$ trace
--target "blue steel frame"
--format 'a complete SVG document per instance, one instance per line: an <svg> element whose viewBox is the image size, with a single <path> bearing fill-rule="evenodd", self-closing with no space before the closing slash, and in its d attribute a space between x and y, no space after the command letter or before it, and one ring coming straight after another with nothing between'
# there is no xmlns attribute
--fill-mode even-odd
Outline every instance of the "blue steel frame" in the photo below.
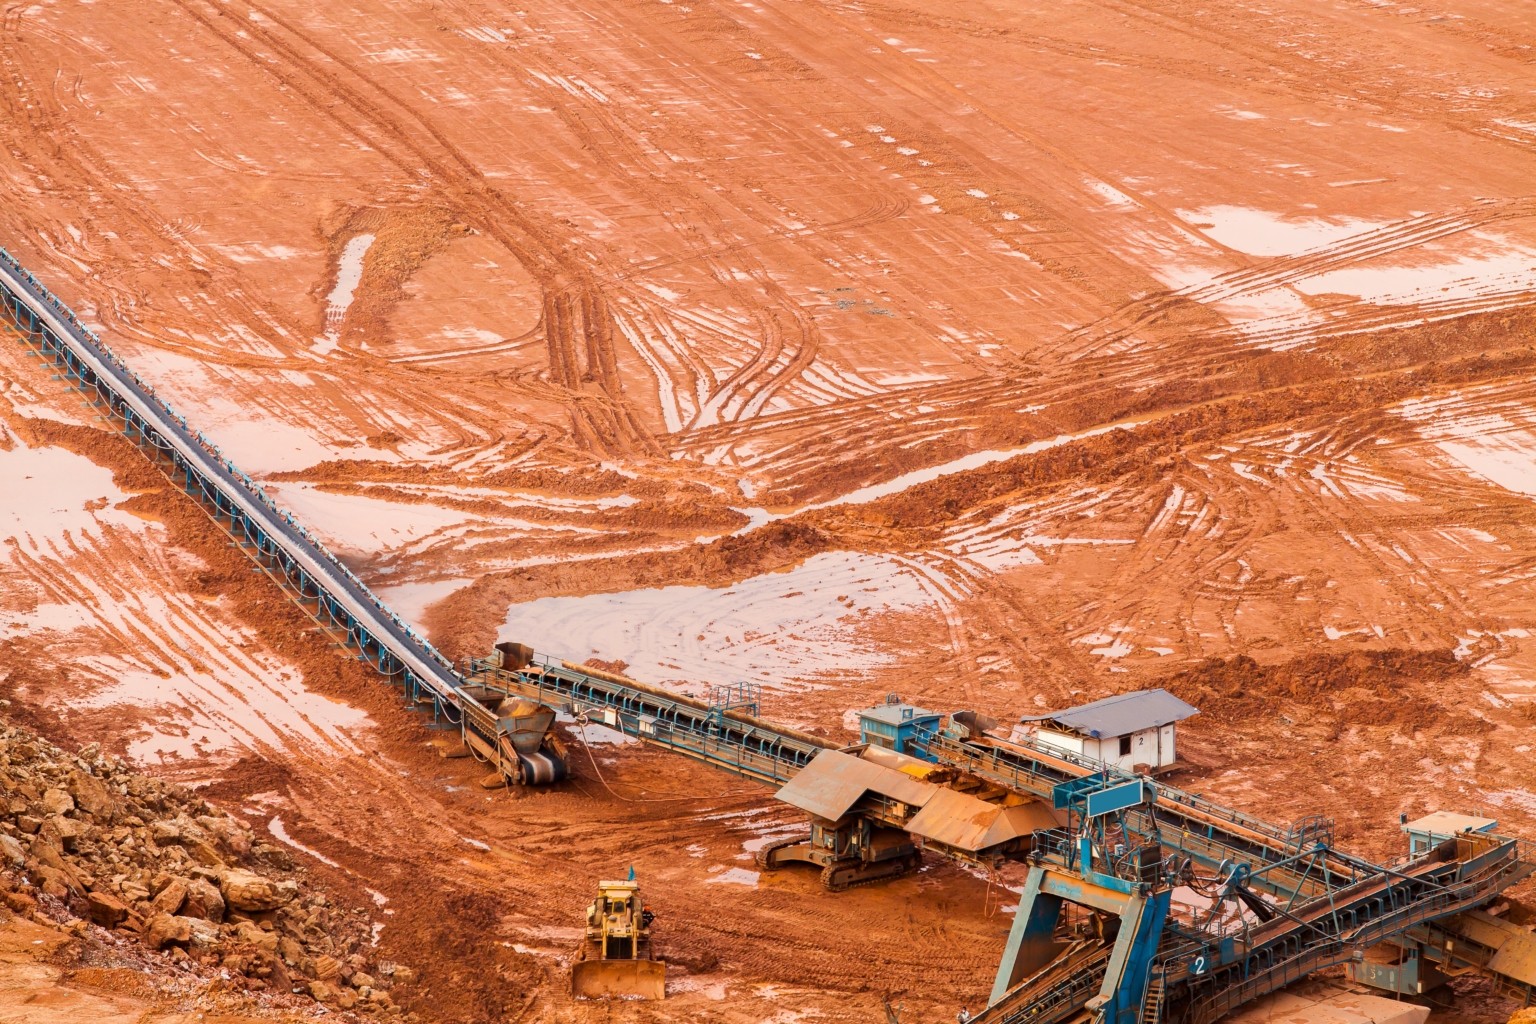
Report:
<svg viewBox="0 0 1536 1024"><path fill-rule="evenodd" d="M1017 964L1049 940L1063 900L1122 914L1122 939L1107 962L1093 964L1105 1024L1155 1024L1165 1012L1165 999L1177 1004L1176 1018L1189 1024L1210 1024L1234 1008L1316 971L1350 961L1371 945L1399 936L1421 924L1472 908L1531 874L1532 864L1518 841L1496 836L1477 836L1396 867L1376 867L1374 876L1281 912L1275 920L1230 935L1200 934L1165 923L1166 902L1158 909L1155 891L1120 895L1101 878L1039 864L1031 869L987 1011L976 1018L977 1024L1050 1024L1084 1007L1090 991L1079 976L1069 979L1044 971L1020 984Z"/></svg>

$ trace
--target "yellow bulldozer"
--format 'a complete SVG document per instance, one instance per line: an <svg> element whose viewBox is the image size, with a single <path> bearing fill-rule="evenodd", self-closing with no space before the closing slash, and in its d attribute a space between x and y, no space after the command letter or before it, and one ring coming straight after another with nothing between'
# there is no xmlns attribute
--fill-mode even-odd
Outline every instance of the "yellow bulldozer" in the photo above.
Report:
<svg viewBox="0 0 1536 1024"><path fill-rule="evenodd" d="M572 966L572 994L578 998L626 997L659 1000L665 997L665 963L654 958L649 931L654 915L642 902L632 868L626 881L600 881L597 899L588 906L585 938Z"/></svg>

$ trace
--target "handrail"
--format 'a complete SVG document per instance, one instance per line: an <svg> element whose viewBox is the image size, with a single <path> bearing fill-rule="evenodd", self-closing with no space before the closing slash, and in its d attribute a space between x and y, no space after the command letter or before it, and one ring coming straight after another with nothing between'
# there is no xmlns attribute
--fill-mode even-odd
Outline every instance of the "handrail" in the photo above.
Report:
<svg viewBox="0 0 1536 1024"><path fill-rule="evenodd" d="M604 718L604 724L642 742L664 748L759 781L783 784L827 747L801 735L734 712L720 716L700 702L587 674L545 659L535 672L509 671L486 659L469 659L470 680L496 691L523 696L575 713L613 712Z"/></svg>
<svg viewBox="0 0 1536 1024"><path fill-rule="evenodd" d="M1102 774L1114 781L1133 781L1138 775L1040 740L1001 740L989 736L985 743L962 742L925 726L916 726L914 742L942 761L1046 799L1058 783L1089 774ZM1218 835L1226 835L1228 842L1185 826L1162 839L1164 844L1216 863L1236 857L1265 864L1295 856L1293 835L1276 825L1169 786L1157 786L1157 810L1178 819L1182 808L1249 831L1251 838L1218 828ZM1321 894L1332 886L1334 877L1358 878L1355 860L1329 851L1319 876L1284 870L1260 884L1272 889L1304 895ZM1131 812L1144 834L1166 831L1168 823ZM1253 846L1264 853L1255 858Z"/></svg>

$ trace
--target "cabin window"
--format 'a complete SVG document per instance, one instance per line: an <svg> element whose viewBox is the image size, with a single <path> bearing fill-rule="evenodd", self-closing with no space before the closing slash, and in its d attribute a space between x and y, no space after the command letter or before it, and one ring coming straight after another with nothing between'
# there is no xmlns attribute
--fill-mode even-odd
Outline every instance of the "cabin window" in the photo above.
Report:
<svg viewBox="0 0 1536 1024"><path fill-rule="evenodd" d="M1130 735L1119 737L1119 752L1120 756L1130 756L1132 748L1132 739Z"/></svg>

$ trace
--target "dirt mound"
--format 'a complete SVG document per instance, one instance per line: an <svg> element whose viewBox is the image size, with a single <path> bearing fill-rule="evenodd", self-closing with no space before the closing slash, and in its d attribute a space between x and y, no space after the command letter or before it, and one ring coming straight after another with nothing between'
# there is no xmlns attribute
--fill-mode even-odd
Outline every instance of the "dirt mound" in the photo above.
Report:
<svg viewBox="0 0 1536 1024"><path fill-rule="evenodd" d="M25 729L9 726L0 731L0 768L7 797L0 820L0 886L6 911L66 930L80 940L75 953L84 967L114 962L126 956L156 972L190 971L229 990L261 993L287 1004L297 994L346 1010L360 1007L384 1016L398 1013L389 989L414 980L415 972L401 965L374 961L367 914L344 907L294 867L286 851L255 836L248 826L175 784L136 773L92 744L73 756ZM124 936L136 937L143 948L125 954Z"/></svg>
<svg viewBox="0 0 1536 1024"><path fill-rule="evenodd" d="M1493 728L1488 722L1467 713L1459 704L1443 706L1434 695L1447 692L1441 684L1466 677L1470 668L1447 651L1386 650L1308 654L1274 665L1263 665L1247 655L1212 659L1161 680L1162 686L1226 724L1238 724L1297 710L1335 717L1339 725L1391 725L1407 731L1428 729L1459 734L1479 734Z"/></svg>

